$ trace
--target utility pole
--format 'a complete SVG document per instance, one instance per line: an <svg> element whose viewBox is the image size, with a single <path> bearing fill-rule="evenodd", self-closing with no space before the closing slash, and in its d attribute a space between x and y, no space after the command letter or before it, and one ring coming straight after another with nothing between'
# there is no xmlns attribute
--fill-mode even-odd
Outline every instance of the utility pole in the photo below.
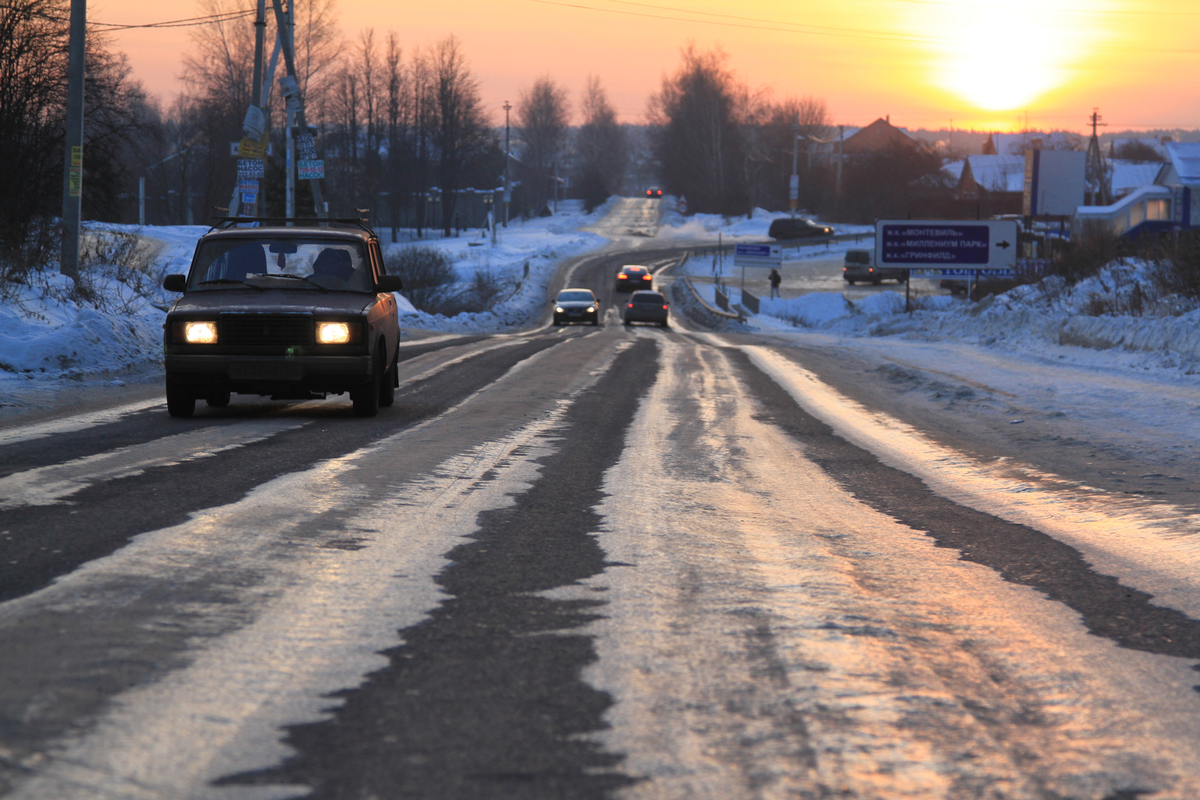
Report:
<svg viewBox="0 0 1200 800"><path fill-rule="evenodd" d="M60 273L78 283L81 222L81 202L83 171L83 145L86 21L86 0L71 0L69 42L67 107L64 149L63 233L60 266Z"/></svg>
<svg viewBox="0 0 1200 800"><path fill-rule="evenodd" d="M282 46L288 77L292 79L284 94L288 101L288 106L294 106L296 125L307 134L308 130L302 98L299 93L299 86L297 78L294 42L294 0L289 0L289 10L286 15L282 7L282 0L272 0L277 26L280 32ZM323 195L319 179L310 179L315 209L317 218L325 218ZM289 157L289 176L293 175L294 164ZM289 122L288 129L290 137L292 126ZM281 90L285 86L281 80Z"/></svg>
<svg viewBox="0 0 1200 800"><path fill-rule="evenodd" d="M799 186L797 158L798 158L798 143L800 136L799 111L794 124L793 137L792 169L789 187L789 205L792 218L796 216L798 204L798 190Z"/></svg>
<svg viewBox="0 0 1200 800"><path fill-rule="evenodd" d="M503 108L505 112L505 150L506 154L504 178L504 190L503 194L504 210L504 215L503 224L506 229L509 218L509 209L511 198L510 177L510 134L509 113L512 107L510 103L506 100Z"/></svg>
<svg viewBox="0 0 1200 800"><path fill-rule="evenodd" d="M1092 133L1087 152L1087 169L1089 181L1092 187L1092 205L1109 205L1109 193L1106 170L1098 141L1098 127L1106 126L1098 112L1098 107L1093 107L1093 113L1089 119L1092 129Z"/></svg>

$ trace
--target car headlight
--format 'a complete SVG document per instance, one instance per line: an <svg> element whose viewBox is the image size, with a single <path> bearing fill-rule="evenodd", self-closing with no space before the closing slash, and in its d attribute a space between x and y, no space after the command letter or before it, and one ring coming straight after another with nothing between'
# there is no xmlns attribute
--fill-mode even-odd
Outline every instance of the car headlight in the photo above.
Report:
<svg viewBox="0 0 1200 800"><path fill-rule="evenodd" d="M587 309L587 313L591 313L595 312L596 308L593 306L589 306Z"/></svg>
<svg viewBox="0 0 1200 800"><path fill-rule="evenodd" d="M562 307L556 306L555 311L557 313L564 313L564 309Z"/></svg>
<svg viewBox="0 0 1200 800"><path fill-rule="evenodd" d="M183 327L184 340L190 344L216 344L218 339L217 323L212 321L187 321Z"/></svg>
<svg viewBox="0 0 1200 800"><path fill-rule="evenodd" d="M316 328L316 340L318 344L348 344L354 340L354 326L347 322L318 322Z"/></svg>

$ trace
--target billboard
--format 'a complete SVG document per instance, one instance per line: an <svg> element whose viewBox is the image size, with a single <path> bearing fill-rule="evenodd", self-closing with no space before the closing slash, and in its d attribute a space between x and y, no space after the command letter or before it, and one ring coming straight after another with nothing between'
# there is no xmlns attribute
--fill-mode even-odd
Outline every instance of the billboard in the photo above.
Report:
<svg viewBox="0 0 1200 800"><path fill-rule="evenodd" d="M950 220L881 220L876 223L875 259L879 266L919 269L926 268L964 268L976 270L1010 270L1015 268L1017 255L1017 224L1015 220L962 221Z"/></svg>
<svg viewBox="0 0 1200 800"><path fill-rule="evenodd" d="M1079 206L1084 204L1086 185L1086 153L1080 151L1028 150L1025 155L1026 160L1023 211L1026 216L1073 216Z"/></svg>

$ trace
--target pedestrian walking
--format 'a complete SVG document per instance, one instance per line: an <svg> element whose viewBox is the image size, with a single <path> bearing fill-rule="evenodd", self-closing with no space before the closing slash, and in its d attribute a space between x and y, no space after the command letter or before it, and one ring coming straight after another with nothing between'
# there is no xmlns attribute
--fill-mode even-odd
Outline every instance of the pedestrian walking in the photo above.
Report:
<svg viewBox="0 0 1200 800"><path fill-rule="evenodd" d="M780 293L779 289L782 279L780 274L776 269L772 268L769 278L770 284L770 299L776 299L780 298Z"/></svg>

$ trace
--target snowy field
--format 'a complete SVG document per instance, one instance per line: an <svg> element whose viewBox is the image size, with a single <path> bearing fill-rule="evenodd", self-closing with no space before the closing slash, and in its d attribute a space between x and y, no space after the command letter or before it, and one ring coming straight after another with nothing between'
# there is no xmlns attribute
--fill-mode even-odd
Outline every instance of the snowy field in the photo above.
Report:
<svg viewBox="0 0 1200 800"><path fill-rule="evenodd" d="M1156 297L1145 264L1113 265L1101 275L1070 288L1052 282L1040 287L1024 287L977 304L944 296L918 298L916 310L905 314L903 290L879 292L853 303L840 292L815 293L785 300L763 300L761 314L748 320L745 330L846 346L901 348L913 358L924 352L923 368L936 368L938 359L986 364L990 355L1026 361L1034 374L1055 363L1110 376L1137 375L1180 388L1200 389L1200 312L1174 299ZM30 407L38 390L80 382L121 385L131 371L154 372L160 362L162 313L173 296L154 288L145 298L101 270L89 279L100 302L86 304L68 300L69 282L54 273L0 305L0 410ZM418 243L447 252L463 285L468 285L476 272L485 271L502 287L502 300L489 312L446 318L417 312L401 298L404 329L460 333L506 332L533 326L544 307L548 287L560 260L605 246L604 237L582 229L600 222L607 208L586 216L576 203L560 203L559 213L549 218L510 222L495 246L478 230L447 239L425 239ZM763 239L773 215L759 210L750 219L665 213L656 245ZM147 284L156 288L164 274L186 272L196 241L206 227L120 228L140 234L155 243ZM1142 316L1090 313L1105 301L1119 306L1132 291L1146 300ZM857 243L842 241L789 254L829 257ZM1137 414L1145 398L1127 397L1127 412ZM840 233L869 233L870 227L837 226ZM381 231L385 252L395 247L387 230ZM709 303L713 301L711 285L696 284ZM709 267L692 261L690 268L704 275ZM1001 390L1024 391L1015 376L1014 385Z"/></svg>

